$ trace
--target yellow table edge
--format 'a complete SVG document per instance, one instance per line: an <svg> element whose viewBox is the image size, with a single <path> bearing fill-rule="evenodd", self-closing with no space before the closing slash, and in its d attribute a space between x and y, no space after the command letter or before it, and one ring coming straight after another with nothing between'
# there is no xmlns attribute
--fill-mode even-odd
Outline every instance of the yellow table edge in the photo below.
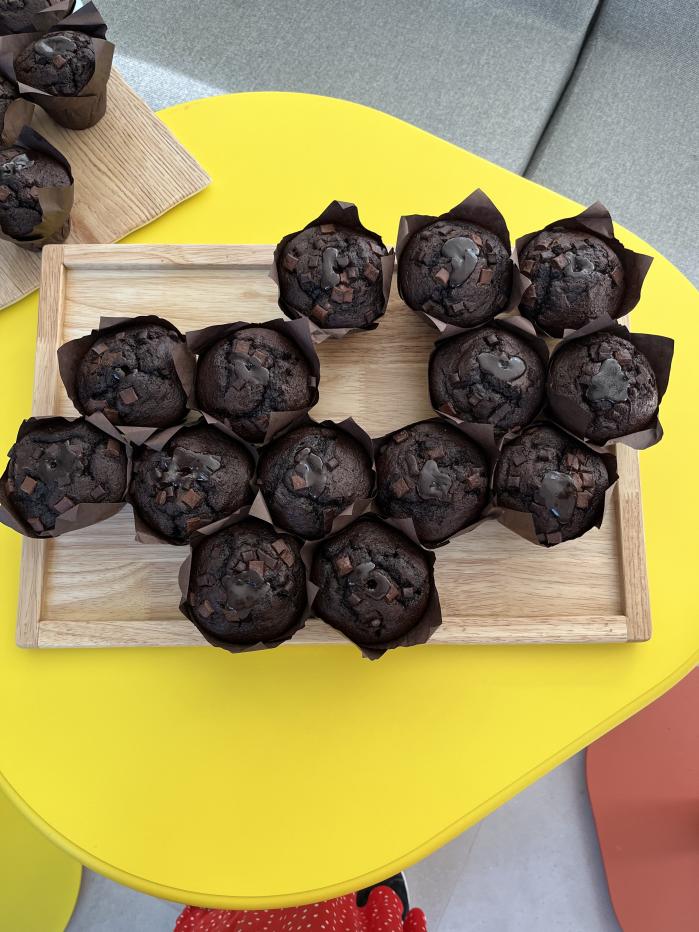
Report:
<svg viewBox="0 0 699 932"><path fill-rule="evenodd" d="M350 880L323 888L298 891L292 894L261 898L214 895L201 896L199 893L161 885L139 876L131 874L95 857L69 840L41 818L14 789L0 771L0 785L5 793L30 822L53 842L88 868L113 880L143 893L156 897L195 906L228 909L247 909L278 908L331 899L353 892L378 882L422 860L458 836L532 783L665 693L691 671L699 662L699 649L690 659L637 699L582 735L542 763L416 848L380 868Z"/></svg>

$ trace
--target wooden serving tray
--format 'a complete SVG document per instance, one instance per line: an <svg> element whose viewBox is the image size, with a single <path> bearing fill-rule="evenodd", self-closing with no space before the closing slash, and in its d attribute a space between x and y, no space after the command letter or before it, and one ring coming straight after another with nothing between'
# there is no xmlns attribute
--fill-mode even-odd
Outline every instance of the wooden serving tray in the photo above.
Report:
<svg viewBox="0 0 699 932"><path fill-rule="evenodd" d="M31 125L65 155L71 165L75 181L75 201L71 216L69 243L113 243L150 222L203 189L210 183L209 177L146 104L129 86L114 68L109 81L107 113L97 125L87 130L75 131L61 128L37 107ZM40 254L27 251L0 239L0 310L39 288L41 264Z"/></svg>
<svg viewBox="0 0 699 932"><path fill-rule="evenodd" d="M591 531L581 539L552 549L536 548L493 521L437 550L436 574L444 620L431 643L616 642L647 640L651 633L637 452L622 446L617 449L619 478L601 529ZM272 246L66 246L47 246L43 258L33 414L75 415L58 375L56 347L91 330L102 316L133 316L152 313L168 318L182 331L237 320L262 322L279 316L275 286L268 276ZM178 610L177 572L187 548L135 543L129 507L113 519L55 540L24 539L16 643L26 647L98 647L202 645L204 640ZM388 309L377 330L323 343L319 348L322 367L319 403L312 413L318 418L354 416L372 436L433 414L428 399L426 366L435 332L402 304L394 287ZM340 642L345 639L314 618L290 643Z"/></svg>

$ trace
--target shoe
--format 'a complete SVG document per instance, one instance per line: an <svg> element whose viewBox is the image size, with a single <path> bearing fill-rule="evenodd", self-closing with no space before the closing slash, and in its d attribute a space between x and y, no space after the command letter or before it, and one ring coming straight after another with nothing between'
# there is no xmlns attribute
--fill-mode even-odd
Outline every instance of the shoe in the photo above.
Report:
<svg viewBox="0 0 699 932"><path fill-rule="evenodd" d="M398 896L403 906L403 911L402 918L404 922L410 909L408 889L405 875L401 872L399 874L361 890L356 895L356 902L359 907L365 906L372 891L378 887L384 886L394 891Z"/></svg>

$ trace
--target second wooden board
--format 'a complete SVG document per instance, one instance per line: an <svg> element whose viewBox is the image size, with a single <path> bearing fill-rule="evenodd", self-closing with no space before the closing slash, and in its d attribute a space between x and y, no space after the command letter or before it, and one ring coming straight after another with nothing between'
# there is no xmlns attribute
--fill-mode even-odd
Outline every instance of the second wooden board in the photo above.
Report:
<svg viewBox="0 0 699 932"><path fill-rule="evenodd" d="M650 626L637 453L622 446L617 450L620 477L601 527L578 540L548 550L530 545L493 521L437 550L436 578L445 621L430 643L617 642L648 639ZM48 247L44 252L33 414L75 415L59 378L55 351L61 343L89 332L103 316L132 316L151 313L168 318L183 331L236 320L262 322L281 316L276 303L276 287L268 277L272 246L170 246ZM50 542L24 539L17 639L25 647L169 646L205 644L196 629L178 613L177 569L187 554L183 548L135 543L128 507L114 519ZM354 416L371 435L378 435L431 414L425 369L435 332L402 304L394 288L387 312L377 330L321 344L320 402L312 413L320 419ZM290 644L340 642L342 638L318 620L311 620Z"/></svg>

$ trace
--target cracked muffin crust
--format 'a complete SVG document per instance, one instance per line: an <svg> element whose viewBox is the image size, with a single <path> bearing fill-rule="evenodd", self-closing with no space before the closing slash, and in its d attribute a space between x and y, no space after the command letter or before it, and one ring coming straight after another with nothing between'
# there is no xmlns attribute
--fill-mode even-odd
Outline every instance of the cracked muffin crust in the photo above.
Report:
<svg viewBox="0 0 699 932"><path fill-rule="evenodd" d="M429 563L423 551L401 532L381 522L366 517L359 519L319 545L312 561L311 580L320 587L313 606L315 613L334 628L343 632L356 643L369 646L388 643L404 635L418 623L425 613L431 593L432 581Z"/></svg>
<svg viewBox="0 0 699 932"><path fill-rule="evenodd" d="M297 541L291 536L277 533L272 526L256 519L247 519L202 540L193 550L187 603L198 625L216 637L233 644L246 645L282 638L300 620L307 606L306 576Z"/></svg>
<svg viewBox="0 0 699 932"><path fill-rule="evenodd" d="M277 525L308 540L318 539L329 532L334 518L354 501L370 497L373 489L373 474L370 460L361 444L347 432L335 427L316 425L305 425L292 430L263 449L258 468L258 482L273 519Z"/></svg>
<svg viewBox="0 0 699 932"><path fill-rule="evenodd" d="M6 481L7 494L17 512L37 534L54 529L58 517L79 504L121 502L126 490L127 462L125 446L87 422L81 420L65 424L36 424L15 443L9 453L10 460Z"/></svg>
<svg viewBox="0 0 699 932"><path fill-rule="evenodd" d="M88 415L100 411L113 423L129 426L167 427L179 423L186 414L186 393L180 381L173 356L173 349L179 344L184 350L184 340L177 331L157 324L129 326L125 323L123 328L111 333L99 334L83 357L77 369L75 382L79 409Z"/></svg>
<svg viewBox="0 0 699 932"><path fill-rule="evenodd" d="M515 439L504 446L495 471L494 488L497 504L521 512L529 512L533 518L535 531L541 544L551 546L579 536L591 528L599 517L604 506L604 495L611 481L604 461L600 455L578 443L562 432L551 426L537 424L525 430Z"/></svg>
<svg viewBox="0 0 699 932"><path fill-rule="evenodd" d="M531 239L522 251L519 264L521 270L533 283L525 292L520 303L520 312L543 330L555 336L561 336L564 329L577 329L605 315L615 319L620 308L624 293L624 269L618 256L602 239L584 231L576 232L561 229L541 232Z"/></svg>
<svg viewBox="0 0 699 932"><path fill-rule="evenodd" d="M476 326L488 321L507 306L512 283L513 266L507 248L495 234L478 225L456 220L440 220L429 225L413 235L399 257L398 272L401 294L410 308L423 311L444 322L466 327Z"/></svg>
<svg viewBox="0 0 699 932"><path fill-rule="evenodd" d="M438 344L429 361L429 385L433 405L436 409L469 422L492 424L499 434L523 427L535 417L543 404L545 387L545 366L538 354L526 340L507 329L492 325L448 339Z"/></svg>
<svg viewBox="0 0 699 932"><path fill-rule="evenodd" d="M33 20L35 14L62 1L60 0L0 0L0 35L6 35L31 32L35 31L35 26Z"/></svg>
<svg viewBox="0 0 699 932"><path fill-rule="evenodd" d="M264 440L272 412L302 411L314 403L314 380L309 364L300 349L287 337L276 331L262 327L245 327L217 341L199 356L196 383L198 402L202 410L216 417L249 442L260 443Z"/></svg>
<svg viewBox="0 0 699 932"><path fill-rule="evenodd" d="M43 212L38 195L39 189L49 187L70 187L73 183L69 173L58 161L43 153L16 145L0 147L0 227L5 235L20 240L31 240L32 233L43 220ZM66 212L66 222L61 235L61 241L67 236L69 228L69 212Z"/></svg>
<svg viewBox="0 0 699 932"><path fill-rule="evenodd" d="M419 539L428 546L438 543L480 518L488 500L488 463L482 450L459 430L445 422L423 421L397 431L386 439L376 454L376 466L378 482L378 506L387 517L412 519Z"/></svg>
<svg viewBox="0 0 699 932"><path fill-rule="evenodd" d="M291 312L308 317L323 328L367 327L385 312L381 258L389 253L378 240L341 226L328 223L314 226L300 232L285 245L278 263L278 273L281 299Z"/></svg>
<svg viewBox="0 0 699 932"><path fill-rule="evenodd" d="M577 425L569 423L566 410L556 402L560 398L574 402L583 414L587 414L590 420L585 432L586 438L598 444L644 429L652 422L658 410L659 398L655 374L647 358L630 342L612 333L598 332L562 347L552 356L547 386L550 405L561 424L577 433Z"/></svg>
<svg viewBox="0 0 699 932"><path fill-rule="evenodd" d="M14 63L15 73L18 81L55 96L64 97L78 96L91 79L95 70L95 54L92 37L84 33L71 30L49 32L25 48L17 57Z"/></svg>
<svg viewBox="0 0 699 932"><path fill-rule="evenodd" d="M231 514L252 501L254 494L251 486L254 470L253 459L244 447L215 428L208 426L197 426L178 431L160 451L144 446L134 450L130 499L142 519L164 537L179 542L186 542L195 530Z"/></svg>

